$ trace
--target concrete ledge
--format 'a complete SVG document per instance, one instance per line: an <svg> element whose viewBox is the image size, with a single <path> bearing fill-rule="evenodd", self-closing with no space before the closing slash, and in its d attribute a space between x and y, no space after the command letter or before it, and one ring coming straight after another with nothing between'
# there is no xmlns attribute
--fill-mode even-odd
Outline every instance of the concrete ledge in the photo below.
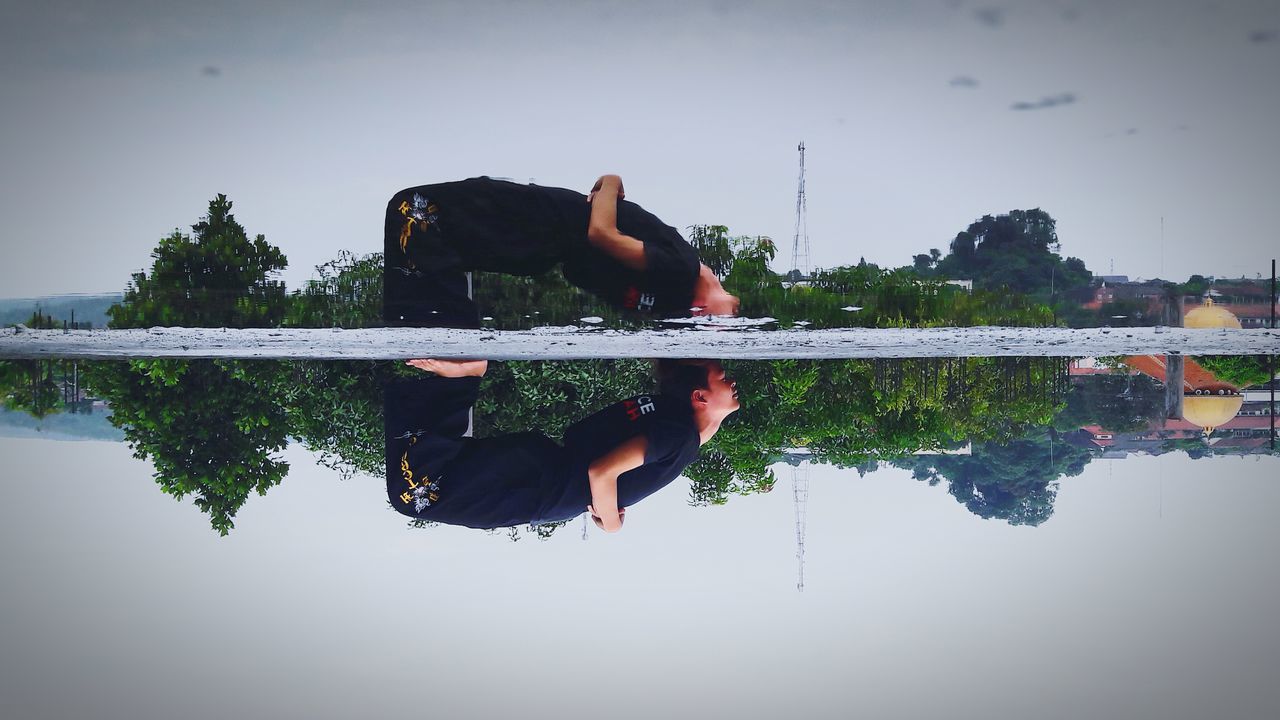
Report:
<svg viewBox="0 0 1280 720"><path fill-rule="evenodd" d="M1068 329L987 327L912 329L846 329L767 331L755 330L661 330L625 331L570 327L550 327L524 331L461 330L440 328L314 329L239 329L167 328L79 331L8 329L0 332L0 359L65 358L100 359L159 358L315 359L400 359L416 357L483 358L498 360L689 357L749 359L1028 356L1093 356L1146 354L1224 355L1280 354L1280 330L1202 330L1175 328Z"/></svg>

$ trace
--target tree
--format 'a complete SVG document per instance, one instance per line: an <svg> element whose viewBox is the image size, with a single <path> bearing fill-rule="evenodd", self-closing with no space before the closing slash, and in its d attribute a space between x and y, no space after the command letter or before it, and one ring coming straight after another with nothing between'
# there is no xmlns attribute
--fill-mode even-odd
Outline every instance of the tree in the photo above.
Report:
<svg viewBox="0 0 1280 720"><path fill-rule="evenodd" d="M1213 373L1218 379L1241 388L1267 382L1271 377L1267 355L1255 355L1253 356L1196 356L1195 360L1203 367Z"/></svg>
<svg viewBox="0 0 1280 720"><path fill-rule="evenodd" d="M288 465L272 456L285 447L288 433L284 407L266 389L274 385L279 371L277 363L216 361L139 360L128 362L99 362L85 368L89 384L112 405L111 423L123 429L135 457L152 461L157 482L165 492L179 499L192 495L197 506L210 517L212 527L224 537L234 525L233 518L252 492L263 495L287 475Z"/></svg>
<svg viewBox="0 0 1280 720"><path fill-rule="evenodd" d="M706 264L721 281L731 273L735 257L734 248L726 226L720 225L692 225L687 228L689 243L697 252L702 263Z"/></svg>
<svg viewBox="0 0 1280 720"><path fill-rule="evenodd" d="M1088 425L1097 425L1110 431L1119 433L1135 431L1146 428L1163 417L1165 410L1165 392L1163 386L1147 375L1112 374L1087 376L1077 379L1066 399L1066 406L1054 417L1053 426L1058 431L1069 432Z"/></svg>
<svg viewBox="0 0 1280 720"><path fill-rule="evenodd" d="M1039 525L1052 516L1059 478L1079 475L1091 459L1089 452L1060 440L1055 433L1038 429L1022 438L1004 442L974 444L971 455L948 455L911 458L895 464L911 469L916 479L935 484L940 480L947 480L950 494L973 513L983 518L1004 520L1012 525Z"/></svg>
<svg viewBox="0 0 1280 720"><path fill-rule="evenodd" d="M41 418L60 411L62 407L62 394L54 378L53 370L56 361L46 360L0 360L0 405L9 410L25 412L37 418Z"/></svg>
<svg viewBox="0 0 1280 720"><path fill-rule="evenodd" d="M288 430L286 412L277 393L283 366L269 362L141 360L129 362L98 362L85 367L85 382L112 405L111 423L123 429L136 457L153 461L156 480L165 492L179 498L194 496L196 505L209 515L214 529L224 536L233 526L233 517L252 492L263 494L283 479L288 466L272 456L285 446ZM151 271L135 273L122 302L110 309L113 328L157 325L259 327L278 325L287 307L283 284L270 279L272 274L286 266L285 256L260 235L252 242L230 212L232 204L222 194L209 203L209 215L193 226L193 238L176 231L155 247Z"/></svg>
<svg viewBox="0 0 1280 720"><path fill-rule="evenodd" d="M110 308L111 327L122 328L179 325L198 327L266 327L278 325L283 318L286 306L284 284L271 278L288 264L284 254L260 235L251 241L231 212L232 203L220 193L210 202L208 215L193 226L193 235L189 236L177 230L161 240L152 253L153 263L150 274L139 272L133 275L122 302Z"/></svg>
<svg viewBox="0 0 1280 720"><path fill-rule="evenodd" d="M1202 296L1209 288L1211 284L1210 280L1199 274L1193 274L1187 281L1179 286L1180 293L1184 295L1189 295Z"/></svg>
<svg viewBox="0 0 1280 720"><path fill-rule="evenodd" d="M360 256L344 251L338 258L316 267L316 277L307 281L303 289L290 294L284 324L293 327L327 327L358 328L382 325L383 281L383 254L377 253Z"/></svg>
<svg viewBox="0 0 1280 720"><path fill-rule="evenodd" d="M1056 252L1060 247L1054 219L1041 209L1013 210L1007 214L996 216L986 215L976 221L952 240L949 254L936 262L936 274L943 277L973 280L975 288L994 290L1003 288L1048 299L1089 285L1093 277L1079 258L1062 259Z"/></svg>

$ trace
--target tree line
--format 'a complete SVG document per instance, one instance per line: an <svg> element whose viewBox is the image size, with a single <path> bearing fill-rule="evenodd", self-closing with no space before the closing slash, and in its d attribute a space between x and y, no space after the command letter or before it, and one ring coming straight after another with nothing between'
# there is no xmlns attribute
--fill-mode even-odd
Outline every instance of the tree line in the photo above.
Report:
<svg viewBox="0 0 1280 720"><path fill-rule="evenodd" d="M112 423L122 428L136 456L153 462L156 481L167 494L192 498L224 536L247 499L279 484L289 469L278 455L292 437L344 475L384 473L381 407L383 384L394 375L413 372L394 362L135 360L83 364L85 383L112 405ZM1049 422L1066 397L1065 366L1056 359L969 358L933 361L798 361L726 363L739 379L743 409L688 470L693 504L722 504L737 495L768 491L776 481L768 468L790 447L807 447L818 460L848 467L970 441L1005 443ZM276 277L288 260L260 234L251 239L232 213L231 201L219 194L190 234L175 231L156 245L151 268L132 275L122 301L110 309L112 327L168 325L228 327L363 327L381 322L381 256L346 254L317 268L314 279L290 294ZM884 326L947 324L1044 324L1052 320L1046 307L1015 295L980 289L970 294L909 269L883 270L866 263L816 272L804 283L786 282L768 269L777 249L767 237L731 237L723 226L698 226L690 231L691 242L747 308L766 310L783 321ZM495 364L485 379L477 412L477 435L538 429L556 438L568 424L608 403L652 386L649 365L640 359ZM554 273L537 279L479 275L476 298L497 326L519 326L536 306L552 319L586 313L632 322L584 296ZM1040 246L1051 247L1052 220L1036 215L1020 220ZM973 240L971 256L1001 238L998 228ZM860 313L846 310L850 303L863 304Z"/></svg>

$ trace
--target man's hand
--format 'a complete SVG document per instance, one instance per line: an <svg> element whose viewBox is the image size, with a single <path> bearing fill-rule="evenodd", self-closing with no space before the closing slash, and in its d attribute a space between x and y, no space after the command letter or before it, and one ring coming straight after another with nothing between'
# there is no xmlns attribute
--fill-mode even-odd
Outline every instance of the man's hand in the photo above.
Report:
<svg viewBox="0 0 1280 720"><path fill-rule="evenodd" d="M594 510L593 506L589 505L587 507L588 514L589 512L595 525L602 530L607 531L601 518ZM625 522L626 508L619 507L618 511L619 523L620 528Z"/></svg>
<svg viewBox="0 0 1280 720"><path fill-rule="evenodd" d="M622 179L617 175L602 175L596 182L587 196L587 200L589 203L593 201L597 193L601 191L606 185L612 187L616 185L618 200L624 199L625 195Z"/></svg>
<svg viewBox="0 0 1280 720"><path fill-rule="evenodd" d="M412 359L405 361L407 365L444 377L480 377L484 375L487 369L487 360L460 360L438 359Z"/></svg>

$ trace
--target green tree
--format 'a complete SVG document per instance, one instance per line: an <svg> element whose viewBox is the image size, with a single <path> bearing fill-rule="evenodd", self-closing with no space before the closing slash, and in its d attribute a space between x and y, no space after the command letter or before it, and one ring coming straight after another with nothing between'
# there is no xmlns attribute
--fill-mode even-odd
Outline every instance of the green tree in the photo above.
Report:
<svg viewBox="0 0 1280 720"><path fill-rule="evenodd" d="M288 264L284 254L259 234L252 241L231 213L232 203L219 193L210 203L208 215L193 226L193 235L186 235L177 230L162 240L152 253L153 264L149 276L145 271L134 274L122 302L110 308L111 327L120 328L179 325L197 327L266 327L278 325L283 318L286 306L284 284L271 278Z"/></svg>
<svg viewBox="0 0 1280 720"><path fill-rule="evenodd" d="M263 495L287 475L288 465L272 456L285 447L288 432L285 411L277 398L264 390L275 385L280 370L276 363L209 360L137 360L128 362L100 362L86 368L87 382L112 405L111 423L122 428L135 457L153 462L156 480L163 491L179 499L192 495L197 506L210 517L212 528L225 536L233 526L234 517L251 493Z"/></svg>
<svg viewBox="0 0 1280 720"><path fill-rule="evenodd" d="M291 361L274 378L274 391L286 410L289 434L318 456L320 464L336 471L345 479L357 474L381 478L385 473L383 422L383 387L392 377L409 373L400 363L379 361Z"/></svg>
<svg viewBox="0 0 1280 720"><path fill-rule="evenodd" d="M1064 362L1054 358L959 358L955 359L725 362L727 369L736 377L742 407L703 449L702 456L686 473L693 482L692 499L696 504L720 504L734 495L768 491L775 482L767 468L789 447L808 447L816 460L853 468L875 458L892 459L922 450L935 450L968 440L995 441L1016 438L1029 426L1048 424L1067 391Z"/></svg>
<svg viewBox="0 0 1280 720"><path fill-rule="evenodd" d="M915 478L933 485L944 479L951 495L973 513L983 518L1004 520L1012 525L1039 525L1052 516L1059 478L1079 475L1091 459L1089 452L1060 440L1055 433L1039 429L1021 438L1003 442L974 444L971 455L941 455L904 459L895 464L912 470Z"/></svg>
<svg viewBox="0 0 1280 720"><path fill-rule="evenodd" d="M1047 298L1089 286L1092 276L1079 258L1061 258L1056 251L1060 246L1056 232L1056 221L1039 208L1030 210L1014 210L1005 215L981 217L952 240L949 254L937 261L936 274L948 278L973 279L975 288L991 290L1007 288L1016 292Z"/></svg>
<svg viewBox="0 0 1280 720"><path fill-rule="evenodd" d="M54 376L55 361L45 360L0 360L0 401L5 409L24 412L38 418L59 412L62 408L62 394Z"/></svg>
<svg viewBox="0 0 1280 720"><path fill-rule="evenodd" d="M692 225L687 228L689 242L697 252L702 263L706 264L717 277L723 280L732 271L735 255L732 241L728 234L728 227L721 225Z"/></svg>
<svg viewBox="0 0 1280 720"><path fill-rule="evenodd" d="M137 458L152 460L156 480L164 491L178 498L193 496L197 506L210 516L212 527L224 536L233 526L233 517L251 493L263 494L283 479L288 466L272 456L284 447L288 432L287 415L278 392L283 365L269 362L142 360L92 363L85 370L85 382L112 406L111 422L122 429ZM201 327L264 327L279 324L287 305L283 284L270 278L287 264L284 255L260 235L251 241L231 213L231 203L221 194L209 203L209 215L193 226L192 238L177 232L163 239L152 254L152 269L134 275L121 304L111 307L112 327L175 325Z"/></svg>
<svg viewBox="0 0 1280 720"><path fill-rule="evenodd" d="M1211 281L1203 276L1198 274L1194 274L1189 277L1188 281L1178 286L1178 290L1181 294L1186 295L1203 296L1211 285Z"/></svg>
<svg viewBox="0 0 1280 720"><path fill-rule="evenodd" d="M1053 419L1053 428L1066 433L1088 425L1097 425L1113 432L1130 432L1146 428L1162 417L1164 412L1165 392L1163 386L1146 375L1113 374L1088 376L1078 379L1067 396L1065 406Z"/></svg>
<svg viewBox="0 0 1280 720"><path fill-rule="evenodd" d="M1252 356L1196 356L1195 360L1203 367L1211 372L1219 379L1232 384L1239 388L1243 388L1267 382L1271 377L1268 365L1268 358L1264 355Z"/></svg>
<svg viewBox="0 0 1280 720"><path fill-rule="evenodd" d="M315 277L307 281L304 288L289 295L284 322L285 326L311 328L330 327L352 328L373 327L382 325L383 276L383 257L380 252L361 256L343 250L339 258L315 267Z"/></svg>

